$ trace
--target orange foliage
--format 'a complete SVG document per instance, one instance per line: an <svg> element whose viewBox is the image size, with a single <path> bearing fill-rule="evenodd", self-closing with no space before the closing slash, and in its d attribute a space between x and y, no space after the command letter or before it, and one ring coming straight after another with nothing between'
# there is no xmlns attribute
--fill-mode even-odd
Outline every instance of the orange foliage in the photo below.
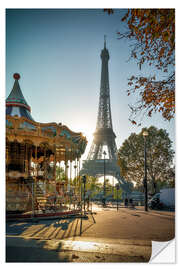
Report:
<svg viewBox="0 0 180 270"><path fill-rule="evenodd" d="M157 111L161 112L163 117L168 120L173 119L175 112L175 73L174 69L175 63L175 9L129 9L121 21L126 21L129 31L123 33L117 32L119 39L125 38L131 40L136 40L137 42L134 46L131 53L131 57L135 59L138 63L140 70L145 62L163 72L166 73L166 78L157 82L155 76L149 77L135 77L134 75L129 79L128 86L132 88L127 91L128 95L138 90L141 98L139 101L138 106L131 107L132 115L136 115L140 111L145 110L148 116L151 117L152 113ZM135 124L133 120L130 121Z"/></svg>

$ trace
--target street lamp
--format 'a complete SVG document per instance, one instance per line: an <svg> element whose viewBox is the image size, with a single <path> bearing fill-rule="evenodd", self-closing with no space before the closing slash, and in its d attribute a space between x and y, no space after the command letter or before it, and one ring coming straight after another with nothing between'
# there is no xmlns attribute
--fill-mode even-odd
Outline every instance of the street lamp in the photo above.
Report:
<svg viewBox="0 0 180 270"><path fill-rule="evenodd" d="M104 179L103 192L103 204L105 207L106 203L106 190L105 177L106 168L105 167L105 160L106 152L105 151L103 152L104 158Z"/></svg>
<svg viewBox="0 0 180 270"><path fill-rule="evenodd" d="M83 175L82 177L82 181L84 185L84 215L85 213L85 189L86 179L86 175Z"/></svg>
<svg viewBox="0 0 180 270"><path fill-rule="evenodd" d="M116 200L117 198L117 212L118 210L118 192L120 188L119 184L117 182L116 186L117 194L116 198L117 196Z"/></svg>
<svg viewBox="0 0 180 270"><path fill-rule="evenodd" d="M145 195L144 193L145 197L145 211L148 211L148 197L147 182L147 164L146 149L146 137L148 136L148 132L146 131L143 132L144 142L144 185Z"/></svg>

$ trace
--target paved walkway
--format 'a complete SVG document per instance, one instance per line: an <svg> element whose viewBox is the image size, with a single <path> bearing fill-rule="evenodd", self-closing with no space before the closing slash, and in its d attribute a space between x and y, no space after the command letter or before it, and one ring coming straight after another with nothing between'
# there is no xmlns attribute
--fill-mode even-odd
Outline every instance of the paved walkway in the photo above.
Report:
<svg viewBox="0 0 180 270"><path fill-rule="evenodd" d="M151 243L148 241L124 241L126 240L111 241L108 239L96 239L80 237L75 240L70 238L67 240L59 240L55 239L49 240L37 240L29 238L15 237L7 237L7 247L6 251L7 257L7 262L148 262L151 256Z"/></svg>
<svg viewBox="0 0 180 270"><path fill-rule="evenodd" d="M98 206L92 210L97 214L89 214L87 219L74 217L66 219L42 220L35 222L8 222L6 230L7 236L7 258L14 260L11 256L14 256L13 250L17 248L22 251L20 253L19 261L22 260L22 253L25 248L35 254L33 250L38 249L40 253L47 252L47 250L58 253L53 260L61 261L65 260L65 254L71 254L66 261L89 261L93 262L100 261L118 261L123 262L128 261L149 261L151 254L151 240L156 241L168 241L174 238L175 224L175 217L173 212L165 212L155 211L145 212L141 209L137 209L120 208L118 212L115 208L102 208ZM38 260L34 254L30 261L43 261L45 258L39 255ZM24 257L24 260L30 260L30 258ZM16 255L14 259L18 260Z"/></svg>
<svg viewBox="0 0 180 270"><path fill-rule="evenodd" d="M174 238L174 217L167 214L148 212L148 213L138 210L122 209L118 211L111 209L112 210L106 209L93 215L88 215L88 219L75 218L75 217L63 219L45 220L40 220L36 222L8 222L6 230L8 235L17 235L23 237L29 237L39 239L62 239L79 236L94 237L98 238L127 239L163 241L167 241Z"/></svg>

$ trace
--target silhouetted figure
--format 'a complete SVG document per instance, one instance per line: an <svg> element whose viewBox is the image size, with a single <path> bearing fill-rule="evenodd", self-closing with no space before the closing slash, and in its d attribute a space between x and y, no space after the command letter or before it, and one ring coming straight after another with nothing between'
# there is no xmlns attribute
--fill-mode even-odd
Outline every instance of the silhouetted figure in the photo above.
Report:
<svg viewBox="0 0 180 270"><path fill-rule="evenodd" d="M102 201L103 207L105 207L105 198L103 196Z"/></svg>
<svg viewBox="0 0 180 270"><path fill-rule="evenodd" d="M89 212L89 205L90 199L88 195L87 200L87 209Z"/></svg>
<svg viewBox="0 0 180 270"><path fill-rule="evenodd" d="M133 207L133 199L131 197L129 201L131 207Z"/></svg>
<svg viewBox="0 0 180 270"><path fill-rule="evenodd" d="M125 207L128 207L128 198L125 198Z"/></svg>

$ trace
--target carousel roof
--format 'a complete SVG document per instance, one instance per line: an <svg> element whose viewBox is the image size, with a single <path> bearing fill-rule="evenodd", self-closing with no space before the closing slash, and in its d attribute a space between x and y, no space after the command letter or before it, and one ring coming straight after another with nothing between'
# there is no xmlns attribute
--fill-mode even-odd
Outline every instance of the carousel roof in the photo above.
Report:
<svg viewBox="0 0 180 270"><path fill-rule="evenodd" d="M34 121L31 115L31 109L24 97L20 88L19 83L20 75L17 73L16 72L13 76L15 80L11 93L9 95L6 100L6 115L14 116L16 115L20 117L24 117L30 120Z"/></svg>
<svg viewBox="0 0 180 270"><path fill-rule="evenodd" d="M53 123L41 123L37 122L32 118L31 113L31 108L27 103L21 91L18 80L20 79L20 75L16 72L13 76L15 80L13 88L11 92L6 100L6 138L11 142L15 140L19 142L26 141L30 141L32 144L40 146L42 144L46 144L53 148L53 150L56 146L57 152L62 155L62 151L65 151L67 157L67 151L71 151L73 154L73 158L78 157L84 153L87 144L87 140L81 133L72 131L66 126L52 122ZM60 159L64 157L59 156L59 160ZM58 159L58 154L57 155L57 161Z"/></svg>

